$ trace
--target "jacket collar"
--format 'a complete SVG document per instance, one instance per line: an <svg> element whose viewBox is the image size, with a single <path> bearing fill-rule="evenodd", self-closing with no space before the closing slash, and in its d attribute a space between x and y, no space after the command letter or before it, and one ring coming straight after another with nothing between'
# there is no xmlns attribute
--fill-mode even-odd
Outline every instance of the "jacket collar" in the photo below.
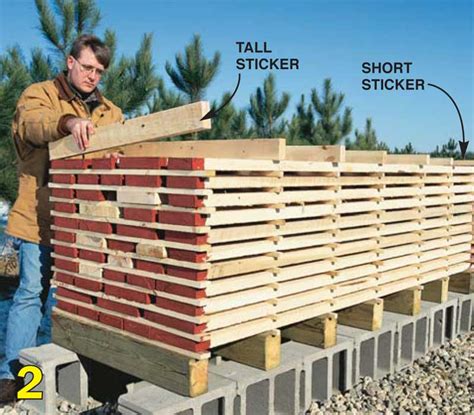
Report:
<svg viewBox="0 0 474 415"><path fill-rule="evenodd" d="M61 72L53 81L57 88L60 99L64 100L69 102L78 97L78 96L72 89L67 78L67 72ZM96 87L95 91L96 97L100 104L105 104L103 97L99 90Z"/></svg>

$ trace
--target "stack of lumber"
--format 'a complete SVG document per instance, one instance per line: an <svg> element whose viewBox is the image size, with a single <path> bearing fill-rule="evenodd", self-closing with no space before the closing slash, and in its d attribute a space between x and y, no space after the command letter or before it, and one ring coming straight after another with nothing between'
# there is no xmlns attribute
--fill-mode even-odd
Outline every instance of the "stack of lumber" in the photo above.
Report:
<svg viewBox="0 0 474 415"><path fill-rule="evenodd" d="M79 158L72 137L50 144L54 261L54 280L57 287L57 315L95 327L95 332L144 343L181 356L206 361L212 349L229 343L466 271L470 265L474 166L456 164L450 159L431 159L426 155L388 155L384 152L346 151L343 146L286 147L284 140L228 140L205 142L141 142L201 131L210 127L209 120L200 121L209 108L205 103L198 103L99 129L86 153ZM103 150L123 152L121 156L108 157ZM69 331L65 329L56 337L69 346L69 339L59 339Z"/></svg>
<svg viewBox="0 0 474 415"><path fill-rule="evenodd" d="M382 154L380 160L356 162L356 155L337 146L330 161L297 160L300 148L286 148L286 159L265 159L242 158L131 156L53 161L51 172L52 201L54 205L54 267L59 309L92 320L105 328L124 331L148 340L163 348L198 358L207 358L211 349L234 341L465 271L469 266L472 235L472 212L474 168L435 160L431 162L428 156L390 156ZM281 155L282 140L274 140L275 154ZM187 144L163 143L170 146Z"/></svg>
<svg viewBox="0 0 474 415"><path fill-rule="evenodd" d="M218 160L148 157L124 157L119 159L61 160L52 162L52 199L54 203L55 267L58 290L59 308L74 304L70 309L80 315L169 345L198 353L221 344L238 339L241 330L251 336L272 327L272 306L268 301L274 297L273 274L275 243L276 226L271 224L259 226L256 234L247 224L254 221L252 207L238 208L237 212L228 208L240 204L238 189L245 186L261 196L275 177L260 175L245 176L228 174L230 163ZM237 308L238 313L228 311ZM242 323L253 319L251 324Z"/></svg>
<svg viewBox="0 0 474 415"><path fill-rule="evenodd" d="M474 181L473 173L472 172L472 168L474 168L474 160L455 160L454 163L455 169L459 172L459 176L457 179L460 187L461 185L467 186L471 185ZM474 238L471 248L471 262L470 260L471 265L468 271L471 275L474 271ZM474 220L473 222L473 235L474 233ZM474 210L474 199L473 201L473 212ZM467 166L467 169L463 168Z"/></svg>

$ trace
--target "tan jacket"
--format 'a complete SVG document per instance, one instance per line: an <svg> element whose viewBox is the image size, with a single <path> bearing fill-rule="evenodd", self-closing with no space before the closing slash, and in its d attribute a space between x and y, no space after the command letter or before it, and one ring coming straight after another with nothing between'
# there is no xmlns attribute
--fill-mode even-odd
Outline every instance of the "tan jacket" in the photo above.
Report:
<svg viewBox="0 0 474 415"><path fill-rule="evenodd" d="M95 108L91 114L86 104L72 92L63 73L54 80L33 84L25 90L18 101L12 127L12 133L17 155L19 182L18 196L15 203L10 212L6 232L10 235L32 242L46 245L50 245L51 229L50 231L51 220L50 211L52 206L49 201L50 191L48 187L49 175L48 171L50 165L49 158L48 143L59 139L67 134L64 128L64 121L72 115L91 119L95 126L102 126L121 121L123 117L121 110L110 101L98 94L100 105Z"/></svg>

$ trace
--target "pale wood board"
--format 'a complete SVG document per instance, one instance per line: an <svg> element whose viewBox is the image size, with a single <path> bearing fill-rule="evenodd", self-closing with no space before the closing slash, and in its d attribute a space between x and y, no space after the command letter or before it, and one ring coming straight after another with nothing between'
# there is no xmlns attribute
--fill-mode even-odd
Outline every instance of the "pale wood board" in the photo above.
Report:
<svg viewBox="0 0 474 415"><path fill-rule="evenodd" d="M119 330L107 327L106 331L100 324L70 314L56 309L52 316L53 321L52 338L55 343L83 355L150 382L187 396L197 396L207 391L207 360L208 354L203 354L198 360L164 349L163 345L150 341L138 339Z"/></svg>
<svg viewBox="0 0 474 415"><path fill-rule="evenodd" d="M97 128L95 134L90 137L89 145L85 151L80 151L74 139L71 135L49 144L49 154L51 160L100 151L140 142L165 138L203 131L211 128L211 120L200 120L209 110L209 102L202 101L128 120L124 122Z"/></svg>
<svg viewBox="0 0 474 415"><path fill-rule="evenodd" d="M280 366L280 352L281 336L279 330L272 330L267 332L258 334L249 338L238 341L219 348L214 351L215 354L237 362L264 370L270 370Z"/></svg>

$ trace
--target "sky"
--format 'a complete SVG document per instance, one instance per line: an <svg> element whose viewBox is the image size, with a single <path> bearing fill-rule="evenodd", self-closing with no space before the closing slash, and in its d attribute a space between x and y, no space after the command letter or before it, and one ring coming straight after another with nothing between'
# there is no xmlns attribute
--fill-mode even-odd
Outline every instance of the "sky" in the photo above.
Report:
<svg viewBox="0 0 474 415"><path fill-rule="evenodd" d="M361 86L363 78L419 78L442 87L453 97L462 113L467 141L473 137L473 0L401 0L305 1L223 0L219 1L159 0L97 0L97 4L101 11L102 19L96 34L102 35L107 27L113 29L117 34L119 54L134 55L144 33L153 33L153 55L157 73L164 78L169 87L173 87L164 68L166 61L174 62L175 53L183 51L195 33L201 34L206 56L211 57L216 50L221 52L221 65L219 73L207 91L206 99L219 100L224 92L234 90L237 80L236 60L239 56L236 41L265 42L272 51L271 58L299 58L299 70L275 71L278 90L291 93L291 101L285 116L290 118L302 93L308 98L313 87L320 91L325 78L331 78L335 90L345 93L345 105L352 108L354 129L364 130L366 118L371 117L379 138L392 147L402 147L410 141L417 151L430 151L450 138L461 139L460 121L452 102L440 91L431 87L417 91L364 91ZM0 0L0 54L16 43L28 54L33 47L48 47L38 28L39 24L33 0ZM248 108L250 95L261 85L268 71L243 70L241 85L233 101L237 107ZM412 62L410 74L394 75L368 75L362 73L361 64L365 62ZM245 57L263 57L263 55L249 55ZM474 149L474 138L469 149Z"/></svg>

